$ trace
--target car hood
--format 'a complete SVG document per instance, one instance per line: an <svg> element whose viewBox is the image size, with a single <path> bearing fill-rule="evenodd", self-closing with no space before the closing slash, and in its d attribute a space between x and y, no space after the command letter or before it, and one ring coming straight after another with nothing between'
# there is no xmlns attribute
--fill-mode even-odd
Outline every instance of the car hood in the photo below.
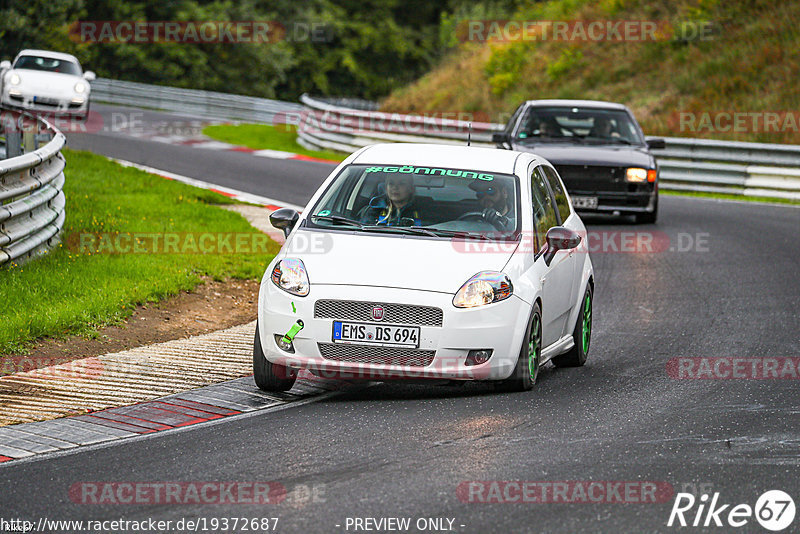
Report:
<svg viewBox="0 0 800 534"><path fill-rule="evenodd" d="M562 165L588 165L626 167L640 167L647 168L652 165L652 158L645 147L610 145L595 146L587 145L551 145L547 144L527 145L514 143L512 149L525 152L533 153L546 159L555 166Z"/></svg>
<svg viewBox="0 0 800 534"><path fill-rule="evenodd" d="M334 284L391 287L441 292L453 294L470 278L478 272L488 270L501 271L517 247L510 244L473 240L430 239L411 236L378 234L310 231L302 229L292 235L283 248L281 257L301 258L304 263L311 284Z"/></svg>
<svg viewBox="0 0 800 534"><path fill-rule="evenodd" d="M20 87L26 90L37 91L45 91L49 93L66 93L70 94L74 93L74 87L77 82L83 81L87 87L87 93L89 88L90 84L81 77L76 75L23 69L7 71L5 75L7 77L9 72L13 72L20 76L21 80Z"/></svg>

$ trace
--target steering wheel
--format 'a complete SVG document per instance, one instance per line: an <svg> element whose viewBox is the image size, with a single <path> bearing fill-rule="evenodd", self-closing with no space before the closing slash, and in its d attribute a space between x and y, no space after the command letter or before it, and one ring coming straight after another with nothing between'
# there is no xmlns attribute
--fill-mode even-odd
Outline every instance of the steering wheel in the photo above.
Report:
<svg viewBox="0 0 800 534"><path fill-rule="evenodd" d="M476 212L468 212L463 214L457 218L457 221L468 220L478 220L489 223L496 229L500 231L506 231L503 224L499 217L492 220L488 220L484 212L474 211Z"/></svg>

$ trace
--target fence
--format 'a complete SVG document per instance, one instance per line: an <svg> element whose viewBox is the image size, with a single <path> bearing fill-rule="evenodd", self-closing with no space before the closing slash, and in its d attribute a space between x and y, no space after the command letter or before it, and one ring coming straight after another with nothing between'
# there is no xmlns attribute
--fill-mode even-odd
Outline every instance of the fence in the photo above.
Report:
<svg viewBox="0 0 800 534"><path fill-rule="evenodd" d="M658 160L660 171L660 188L667 189L800 199L800 146L666 137L666 148L652 151ZM469 134L474 146L495 147L491 140L492 133L501 130L504 125L484 122L471 122L471 135L467 121L424 117L355 109L303 95L300 100L306 109L293 121L298 125L298 141L305 147L311 149L327 149L349 152L370 144L385 142L415 142L464 145Z"/></svg>
<svg viewBox="0 0 800 534"><path fill-rule="evenodd" d="M249 122L271 123L277 113L299 112L303 109L299 104L267 99L199 90L170 87L99 78L91 83L91 98L95 101L119 105L165 110L198 117L227 120L245 120Z"/></svg>
<svg viewBox="0 0 800 534"><path fill-rule="evenodd" d="M65 136L47 122L23 113L0 110L0 133L3 137L4 155L9 159L0 159L0 265L11 261L20 262L44 252L56 244L65 218L65 198L63 193L65 160L60 152L65 143Z"/></svg>

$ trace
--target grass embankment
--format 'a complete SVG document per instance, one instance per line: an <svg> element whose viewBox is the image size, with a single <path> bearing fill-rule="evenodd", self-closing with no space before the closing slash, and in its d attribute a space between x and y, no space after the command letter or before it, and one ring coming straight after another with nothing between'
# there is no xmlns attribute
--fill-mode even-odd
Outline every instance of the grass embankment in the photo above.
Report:
<svg viewBox="0 0 800 534"><path fill-rule="evenodd" d="M331 151L318 151L306 149L297 143L296 127L292 125L284 125L276 126L264 124L241 124L235 125L221 124L219 125L211 125L204 128L202 133L216 140L253 149L269 149L295 153L322 159L341 161L345 159L349 154Z"/></svg>
<svg viewBox="0 0 800 534"><path fill-rule="evenodd" d="M103 157L84 152L65 150L67 165L64 191L67 199L66 218L62 244L48 255L23 265L0 268L0 354L23 351L35 338L73 334L92 335L99 326L125 320L137 304L158 301L184 290L191 290L202 282L204 276L219 280L229 278L258 279L279 247L273 241L266 241L239 215L211 205L232 202L224 196L119 165ZM126 241L117 242L113 249L124 253L111 253L101 246L101 239L117 235L151 234L161 240L176 235L178 245L167 253L138 252ZM222 233L257 235L258 246L217 247L213 253L198 253L202 250L211 250ZM141 251L159 245L151 239L144 238ZM198 241L202 234L212 234L203 242ZM188 235L197 237L194 247ZM86 239L81 249L81 234ZM94 248L89 240L94 235Z"/></svg>
<svg viewBox="0 0 800 534"><path fill-rule="evenodd" d="M677 0L671 3L648 0L553 0L525 5L512 13L487 15L477 9L452 20L452 35L468 35L468 19L509 19L521 21L583 21L585 29L589 21L656 21L663 30L656 33L657 40L624 41L577 39L457 43L439 66L418 81L391 94L383 103L384 110L403 112L440 112L445 111L486 112L494 122L504 122L519 103L529 99L557 98L611 100L630 106L648 135L657 135L800 144L800 86L796 82L800 77L800 3L771 0L760 2L727 2L720 0ZM778 130L765 131L764 120L767 114L781 114ZM735 112L756 113L735 127L731 118L721 114ZM691 35L709 27L708 36ZM681 112L690 113L681 125ZM712 123L703 122L706 114ZM683 33L672 31L683 27Z"/></svg>

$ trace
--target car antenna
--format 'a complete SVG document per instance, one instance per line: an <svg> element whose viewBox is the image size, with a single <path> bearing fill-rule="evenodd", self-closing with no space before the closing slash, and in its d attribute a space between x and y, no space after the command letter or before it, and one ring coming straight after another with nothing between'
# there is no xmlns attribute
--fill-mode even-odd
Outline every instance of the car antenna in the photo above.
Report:
<svg viewBox="0 0 800 534"><path fill-rule="evenodd" d="M467 146L469 147L471 144L471 122L468 122L468 141Z"/></svg>

